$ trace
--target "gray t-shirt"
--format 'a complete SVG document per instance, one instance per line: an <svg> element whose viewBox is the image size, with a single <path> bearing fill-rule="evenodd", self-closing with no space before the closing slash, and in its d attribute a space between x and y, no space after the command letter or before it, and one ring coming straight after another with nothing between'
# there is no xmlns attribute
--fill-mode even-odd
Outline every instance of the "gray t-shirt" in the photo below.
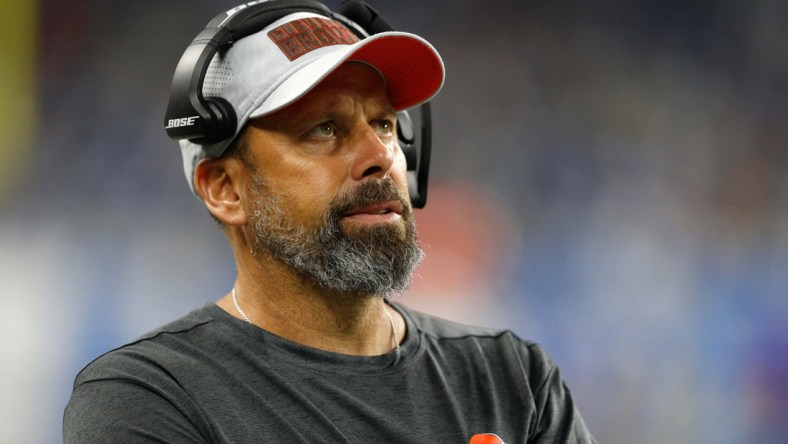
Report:
<svg viewBox="0 0 788 444"><path fill-rule="evenodd" d="M464 326L394 305L407 321L407 336L399 350L373 357L348 356L314 349L291 342L231 316L212 303L101 357L79 372L64 417L64 443L110 442L227 443L468 443L474 434L495 433L506 443L594 443L555 365L538 345L522 340L509 331Z"/></svg>

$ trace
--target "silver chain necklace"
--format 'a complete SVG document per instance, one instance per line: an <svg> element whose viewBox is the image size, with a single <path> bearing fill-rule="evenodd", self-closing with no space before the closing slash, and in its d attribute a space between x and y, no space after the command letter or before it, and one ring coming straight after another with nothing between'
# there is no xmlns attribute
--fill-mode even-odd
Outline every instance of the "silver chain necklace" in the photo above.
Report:
<svg viewBox="0 0 788 444"><path fill-rule="evenodd" d="M392 317L388 310L384 310L388 318L391 328L392 345L395 351L399 352L400 347L397 338L397 333L395 325ZM235 307L237 311L240 315L243 320L250 324L253 324L251 320L241 308L238 301L235 288L233 286L231 293L233 302Z"/></svg>

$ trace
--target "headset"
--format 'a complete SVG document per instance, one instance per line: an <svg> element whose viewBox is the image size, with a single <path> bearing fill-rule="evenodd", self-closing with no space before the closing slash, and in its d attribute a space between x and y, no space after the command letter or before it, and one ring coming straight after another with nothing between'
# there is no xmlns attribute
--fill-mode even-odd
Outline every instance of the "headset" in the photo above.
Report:
<svg viewBox="0 0 788 444"><path fill-rule="evenodd" d="M187 139L196 144L207 145L234 137L237 124L236 112L228 101L220 97L204 97L203 84L210 63L216 53L230 47L234 42L259 31L284 16L298 12L313 12L341 22L361 39L376 33L393 30L392 26L382 18L378 12L362 0L343 0L339 13L335 13L321 3L311 0L260 0L243 4L212 19L186 49L177 66L173 77L169 101L164 120L166 132L170 138L177 140ZM414 124L409 114L404 111L398 113L398 138L407 162L408 184L412 206L422 209L426 203L431 146L431 115L429 102L418 107L418 125ZM170 121L184 116L199 116L189 125L177 126L167 125Z"/></svg>

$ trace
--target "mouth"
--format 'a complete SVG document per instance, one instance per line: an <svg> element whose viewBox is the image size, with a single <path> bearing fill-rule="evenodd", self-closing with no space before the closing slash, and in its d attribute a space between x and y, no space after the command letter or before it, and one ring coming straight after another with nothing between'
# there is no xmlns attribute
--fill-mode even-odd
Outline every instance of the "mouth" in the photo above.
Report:
<svg viewBox="0 0 788 444"><path fill-rule="evenodd" d="M342 219L356 222L364 224L371 224L397 221L401 219L403 210L400 202L393 200L369 205L352 209L342 214Z"/></svg>

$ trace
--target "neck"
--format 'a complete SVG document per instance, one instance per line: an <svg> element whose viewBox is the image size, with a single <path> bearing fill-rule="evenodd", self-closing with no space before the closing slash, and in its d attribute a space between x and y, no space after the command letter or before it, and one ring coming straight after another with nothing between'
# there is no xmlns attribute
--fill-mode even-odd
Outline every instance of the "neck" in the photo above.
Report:
<svg viewBox="0 0 788 444"><path fill-rule="evenodd" d="M378 355L391 351L404 335L404 321L396 310L390 307L382 297L374 295L349 295L328 293L317 288L300 278L293 275L290 270L280 264L268 264L253 269L239 267L239 274L235 284L236 299L241 312L237 309L230 293L216 304L234 316L242 319L241 311L257 326L286 339L314 348L351 355Z"/></svg>

